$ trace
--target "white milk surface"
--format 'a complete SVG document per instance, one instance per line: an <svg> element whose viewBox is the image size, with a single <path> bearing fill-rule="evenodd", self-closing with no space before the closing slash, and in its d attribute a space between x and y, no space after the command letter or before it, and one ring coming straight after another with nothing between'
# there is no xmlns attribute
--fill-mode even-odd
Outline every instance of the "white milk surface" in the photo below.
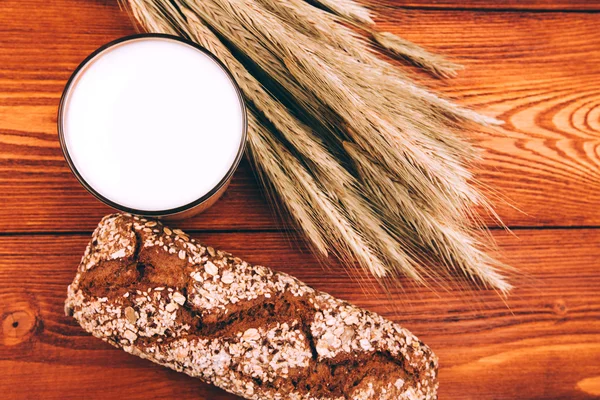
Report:
<svg viewBox="0 0 600 400"><path fill-rule="evenodd" d="M67 150L76 168L85 181L101 195L117 204L142 211L164 211L186 205L202 197L222 181L234 163L243 137L243 107L235 88L229 77L217 63L199 50L180 42L159 38L145 38L122 43L106 50L80 70L66 99L63 128Z"/></svg>

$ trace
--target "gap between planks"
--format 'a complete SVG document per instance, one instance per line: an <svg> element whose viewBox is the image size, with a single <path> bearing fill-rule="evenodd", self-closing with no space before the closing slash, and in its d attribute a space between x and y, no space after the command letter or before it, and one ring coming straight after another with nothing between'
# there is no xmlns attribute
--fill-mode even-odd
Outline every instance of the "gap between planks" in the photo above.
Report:
<svg viewBox="0 0 600 400"><path fill-rule="evenodd" d="M246 228L244 229L185 229L186 233L191 234L209 234L216 233L220 234L235 233L250 233L254 234L269 233L288 233L292 235L300 234L297 230L293 229L279 228L260 228L256 229ZM500 226L491 226L487 227L489 231L523 231L527 230L531 231L540 230L538 231L565 230L595 230L600 229L600 226L594 225L590 226L586 225L576 225L574 226L509 226L505 228ZM39 236L82 236L91 235L93 231L42 231L22 232L18 231L0 232L0 237ZM177 221L173 224L166 222L165 225L170 226L177 226Z"/></svg>

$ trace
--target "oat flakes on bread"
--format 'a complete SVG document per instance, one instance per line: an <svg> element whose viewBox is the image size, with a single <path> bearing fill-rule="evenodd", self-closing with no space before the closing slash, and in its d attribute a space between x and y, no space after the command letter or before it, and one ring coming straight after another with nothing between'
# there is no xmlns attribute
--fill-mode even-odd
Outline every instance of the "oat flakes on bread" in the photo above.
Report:
<svg viewBox="0 0 600 400"><path fill-rule="evenodd" d="M435 399L437 388L437 359L430 349L408 331L376 314L356 307L322 292L317 291L288 275L250 264L231 255L197 243L180 230L168 228L157 221L117 214L105 217L96 229L84 255L73 283L69 286L65 309L86 331L125 351L210 383L232 393L250 399Z"/></svg>

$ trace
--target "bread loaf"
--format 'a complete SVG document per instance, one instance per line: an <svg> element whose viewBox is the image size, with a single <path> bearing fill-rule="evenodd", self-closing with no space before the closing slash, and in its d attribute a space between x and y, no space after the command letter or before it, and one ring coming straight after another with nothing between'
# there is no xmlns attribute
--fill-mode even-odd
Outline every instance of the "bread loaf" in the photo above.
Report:
<svg viewBox="0 0 600 400"><path fill-rule="evenodd" d="M206 381L245 398L254 399L435 399L437 387L437 359L430 349L408 331L380 316L315 290L292 277L261 266L253 266L231 255L197 243L180 230L172 230L158 222L128 215L111 215L102 220L86 250L73 283L69 286L65 309L86 331L130 353Z"/></svg>

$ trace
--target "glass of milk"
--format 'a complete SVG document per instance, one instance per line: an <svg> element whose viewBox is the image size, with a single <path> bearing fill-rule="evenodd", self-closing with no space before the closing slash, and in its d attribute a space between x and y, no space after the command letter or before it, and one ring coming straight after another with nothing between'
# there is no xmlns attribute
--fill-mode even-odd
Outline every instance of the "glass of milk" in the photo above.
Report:
<svg viewBox="0 0 600 400"><path fill-rule="evenodd" d="M84 187L98 199L116 209L134 214L157 217L185 218L205 210L223 194L244 153L247 130L246 109L240 90L229 72L211 53L195 44L173 36L154 34L128 36L101 47L80 64L66 85L58 111L58 132L63 153L72 171Z"/></svg>

